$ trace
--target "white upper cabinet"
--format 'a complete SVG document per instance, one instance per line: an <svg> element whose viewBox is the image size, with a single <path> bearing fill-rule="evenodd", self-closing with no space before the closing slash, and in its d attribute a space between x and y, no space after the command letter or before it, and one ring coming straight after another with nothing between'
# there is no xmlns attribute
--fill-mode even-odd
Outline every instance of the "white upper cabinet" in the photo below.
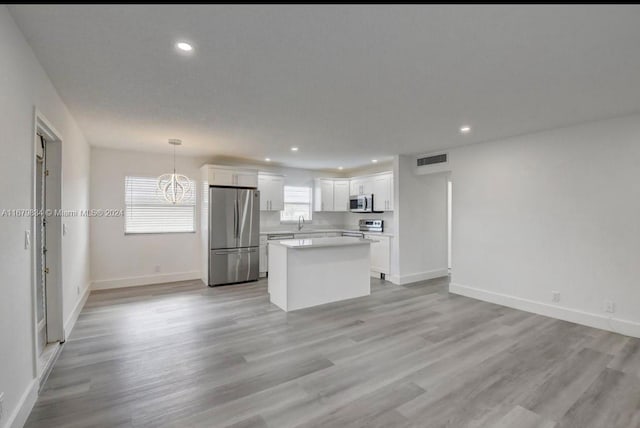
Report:
<svg viewBox="0 0 640 428"><path fill-rule="evenodd" d="M349 205L349 179L320 178L315 181L314 211L325 211L344 212L348 211Z"/></svg>
<svg viewBox="0 0 640 428"><path fill-rule="evenodd" d="M257 170L211 165L205 165L202 169L206 168L207 172L208 184L215 186L224 186L239 187L258 188L258 174Z"/></svg>
<svg viewBox="0 0 640 428"><path fill-rule="evenodd" d="M316 179L315 186L315 194L314 211L334 211L334 179Z"/></svg>
<svg viewBox="0 0 640 428"><path fill-rule="evenodd" d="M359 179L352 178L351 180L350 178L350 196L353 196L360 195L362 181Z"/></svg>
<svg viewBox="0 0 640 428"><path fill-rule="evenodd" d="M236 172L236 186L241 187L245 187L258 188L258 177L256 173L248 172Z"/></svg>
<svg viewBox="0 0 640 428"><path fill-rule="evenodd" d="M350 179L350 195L369 195L373 193L373 182L371 177L359 177Z"/></svg>
<svg viewBox="0 0 640 428"><path fill-rule="evenodd" d="M392 173L386 173L372 177L373 178L374 211L393 211L393 177Z"/></svg>
<svg viewBox="0 0 640 428"><path fill-rule="evenodd" d="M350 183L348 179L335 179L334 182L334 204L333 211L348 211L349 209Z"/></svg>
<svg viewBox="0 0 640 428"><path fill-rule="evenodd" d="M393 172L385 172L369 176L355 177L350 179L350 195L374 195L374 211L393 211Z"/></svg>
<svg viewBox="0 0 640 428"><path fill-rule="evenodd" d="M233 170L214 168L212 167L208 169L208 179L209 185L231 186L235 185L235 175Z"/></svg>
<svg viewBox="0 0 640 428"><path fill-rule="evenodd" d="M260 191L260 211L282 211L284 208L284 176L260 173L258 176L258 188Z"/></svg>

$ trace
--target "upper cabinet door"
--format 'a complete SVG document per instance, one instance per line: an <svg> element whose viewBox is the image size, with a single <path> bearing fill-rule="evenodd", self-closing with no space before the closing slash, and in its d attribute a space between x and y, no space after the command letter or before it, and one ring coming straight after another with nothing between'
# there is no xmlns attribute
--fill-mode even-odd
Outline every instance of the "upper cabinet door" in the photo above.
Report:
<svg viewBox="0 0 640 428"><path fill-rule="evenodd" d="M284 209L284 177L264 174L260 174L258 177L258 187L261 192L260 203L260 210L265 211L280 211Z"/></svg>
<svg viewBox="0 0 640 428"><path fill-rule="evenodd" d="M209 185L220 186L235 186L235 176L234 171L226 169L209 168L208 176Z"/></svg>
<svg viewBox="0 0 640 428"><path fill-rule="evenodd" d="M258 177L258 188L260 191L260 211L267 211L269 208L269 199L271 191L271 181L269 176L263 175L261 173Z"/></svg>
<svg viewBox="0 0 640 428"><path fill-rule="evenodd" d="M349 209L350 184L349 180L335 180L333 190L334 204L333 211L348 211Z"/></svg>
<svg viewBox="0 0 640 428"><path fill-rule="evenodd" d="M215 186L245 187L252 188L258 188L258 177L257 170L235 170L231 168L227 168L214 166L208 166L208 184Z"/></svg>
<svg viewBox="0 0 640 428"><path fill-rule="evenodd" d="M386 174L373 177L374 211L393 211L393 178L392 174Z"/></svg>
<svg viewBox="0 0 640 428"><path fill-rule="evenodd" d="M356 179L351 179L350 182L350 197L351 195L355 196L360 194L360 190L359 192L360 186L360 181Z"/></svg>
<svg viewBox="0 0 640 428"><path fill-rule="evenodd" d="M271 177L271 181L270 192L271 190L270 199L270 210L275 211L280 211L284 210L284 177L278 176Z"/></svg>
<svg viewBox="0 0 640 428"><path fill-rule="evenodd" d="M258 178L257 174L252 173L236 172L235 175L235 185L240 187L244 187L257 188L258 186Z"/></svg>
<svg viewBox="0 0 640 428"><path fill-rule="evenodd" d="M320 202L319 200L320 207L320 211L334 211L334 184L333 180L329 179L319 179L320 189Z"/></svg>
<svg viewBox="0 0 640 428"><path fill-rule="evenodd" d="M366 195L370 195L374 193L374 185L373 178L369 177L368 177L362 180L362 193L360 194Z"/></svg>

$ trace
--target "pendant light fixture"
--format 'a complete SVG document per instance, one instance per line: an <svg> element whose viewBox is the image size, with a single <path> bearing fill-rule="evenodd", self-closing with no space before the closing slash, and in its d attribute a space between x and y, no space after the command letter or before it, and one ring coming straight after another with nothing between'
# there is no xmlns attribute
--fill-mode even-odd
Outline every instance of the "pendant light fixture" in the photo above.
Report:
<svg viewBox="0 0 640 428"><path fill-rule="evenodd" d="M171 139L167 142L173 146L173 173L164 174L159 177L157 183L158 189L166 201L173 204L180 203L184 198L188 196L191 191L192 184L190 179L184 175L178 174L176 173L175 162L175 154L176 146L182 145L182 141L178 139Z"/></svg>

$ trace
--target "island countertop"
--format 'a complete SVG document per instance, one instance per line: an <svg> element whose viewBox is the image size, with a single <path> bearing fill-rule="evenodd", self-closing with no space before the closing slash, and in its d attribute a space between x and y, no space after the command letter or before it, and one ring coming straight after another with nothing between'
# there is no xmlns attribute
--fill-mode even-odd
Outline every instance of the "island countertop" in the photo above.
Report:
<svg viewBox="0 0 640 428"><path fill-rule="evenodd" d="M269 241L269 245L278 245L294 249L306 249L310 248L348 246L369 245L374 241L369 239L365 239L353 237L327 237L323 238L292 239L284 240L277 240Z"/></svg>

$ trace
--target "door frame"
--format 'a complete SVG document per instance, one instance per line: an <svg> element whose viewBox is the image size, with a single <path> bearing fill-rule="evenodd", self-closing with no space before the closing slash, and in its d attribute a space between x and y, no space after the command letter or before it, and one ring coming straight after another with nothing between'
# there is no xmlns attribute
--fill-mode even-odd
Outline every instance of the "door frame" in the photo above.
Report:
<svg viewBox="0 0 640 428"><path fill-rule="evenodd" d="M47 308L47 342L65 342L65 337L63 316L62 269L62 216L52 216L47 224L48 228L47 239L51 257L48 261L51 279L47 284L46 304ZM41 143L38 134L42 134L51 146L46 150L50 150L52 160L58 169L55 173L55 182L53 188L56 208L62 209L62 136L42 113L34 107L33 140L31 158L32 165L31 174L31 207L33 211L37 208L36 200L37 196L36 185L37 159L38 147ZM37 252L35 234L40 232L36 216L31 217L31 272L33 340L33 369L35 377L39 377L46 368L41 366L38 350L37 290Z"/></svg>

